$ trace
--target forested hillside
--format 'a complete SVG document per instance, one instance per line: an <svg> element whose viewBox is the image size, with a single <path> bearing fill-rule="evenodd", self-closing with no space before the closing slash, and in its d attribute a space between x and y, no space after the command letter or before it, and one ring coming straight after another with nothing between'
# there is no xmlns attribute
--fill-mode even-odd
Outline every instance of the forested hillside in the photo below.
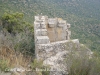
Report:
<svg viewBox="0 0 100 75"><path fill-rule="evenodd" d="M34 20L34 15L36 15L42 13L44 14L42 15L48 15L50 17L58 17L63 18L68 21L71 25L72 37L71 37L72 39L77 38L79 39L81 43L85 44L90 48L92 49L90 50L99 50L100 52L100 1L98 0L0 0L0 18L4 13L5 12L20 12L24 13L25 17L25 20L31 23L32 24Z"/></svg>

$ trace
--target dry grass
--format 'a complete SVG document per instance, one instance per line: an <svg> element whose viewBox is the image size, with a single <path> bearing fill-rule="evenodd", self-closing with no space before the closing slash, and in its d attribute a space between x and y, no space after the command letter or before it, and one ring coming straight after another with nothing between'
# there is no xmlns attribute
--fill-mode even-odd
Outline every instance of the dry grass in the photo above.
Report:
<svg viewBox="0 0 100 75"><path fill-rule="evenodd" d="M19 52L15 52L15 51L6 46L2 46L1 48L0 46L0 59L2 60L6 60L8 65L10 68L17 67L22 67L26 68L28 66L32 59L31 56L23 55L23 54Z"/></svg>
<svg viewBox="0 0 100 75"><path fill-rule="evenodd" d="M11 67L9 68L17 67L21 67L19 66L26 68L31 62L34 56L32 58L33 53L30 52L30 48L31 50L30 45L31 45L28 39L30 38L32 37L30 37L25 34L21 35L23 34L18 34L15 36L14 36L10 34L6 31L0 31L0 60L6 60L7 62L7 66ZM33 50L33 42L31 47L32 47ZM18 45L17 47L16 49L16 45ZM24 35L26 36L23 36ZM26 40L23 40L24 39ZM23 45L24 44L26 45ZM25 52L26 51L28 52Z"/></svg>

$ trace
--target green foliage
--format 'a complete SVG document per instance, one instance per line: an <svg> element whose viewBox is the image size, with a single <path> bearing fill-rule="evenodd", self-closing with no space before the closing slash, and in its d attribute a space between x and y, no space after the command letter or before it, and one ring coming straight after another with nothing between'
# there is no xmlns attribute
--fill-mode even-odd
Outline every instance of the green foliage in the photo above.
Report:
<svg viewBox="0 0 100 75"><path fill-rule="evenodd" d="M20 51L20 52L34 56L35 46L34 42L34 38L32 37L34 37L32 32L25 32L27 33L24 32L22 33L16 34L16 35L13 39L15 43L14 48L16 51ZM28 31L28 30L27 29L27 31Z"/></svg>
<svg viewBox="0 0 100 75"><path fill-rule="evenodd" d="M0 59L0 69L1 71L5 71L8 67L8 63L7 60L4 60Z"/></svg>
<svg viewBox="0 0 100 75"><path fill-rule="evenodd" d="M4 15L2 17L2 22L1 20L2 24L1 26L2 26L1 30L5 33L2 33L7 35L5 36L7 40L7 41L10 40L12 43L13 41L13 47L15 48L12 48L16 51L19 51L23 53L23 52L29 54L34 55L34 48L35 50L34 45L34 30L32 29L34 29L32 25L29 23L25 21L24 22L24 17L23 13L15 12L17 13L4 13ZM13 36L11 37L9 37L9 35ZM10 34L8 34L9 32ZM9 39L7 39L8 37Z"/></svg>
<svg viewBox="0 0 100 75"><path fill-rule="evenodd" d="M49 75L50 73L50 71L42 71L42 74L45 75Z"/></svg>
<svg viewBox="0 0 100 75"><path fill-rule="evenodd" d="M23 19L23 14L21 13L15 12L17 13L11 13L13 14L9 13L4 13L4 15L2 17L2 22L3 28L4 28L10 33L16 33L16 30L18 32L23 31L23 28L22 21L23 23L22 19L23 21L22 17Z"/></svg>
<svg viewBox="0 0 100 75"><path fill-rule="evenodd" d="M45 66L43 65L43 61L42 60L38 60L34 59L33 64L32 62L31 66L33 70L34 72L34 70L37 71L41 72L42 74L43 75L49 75L50 71L48 71L47 72L47 68L49 70L51 68L49 66Z"/></svg>
<svg viewBox="0 0 100 75"><path fill-rule="evenodd" d="M0 0L0 7L1 13L0 11L0 16L3 15L4 12L8 10L10 11L19 12L17 11L24 13L25 17L25 20L31 23L33 23L33 16L38 14L43 13L43 15L46 15L52 17L59 17L63 18L68 21L72 25L71 28L72 33L71 38L74 39L78 38L80 41L81 42L85 44L90 48L95 51L96 50L100 51L100 32L100 9L100 1L98 0L88 0L90 1L84 0L26 0L7 0ZM0 23L0 24L4 26L5 29L11 33L22 32L23 30L26 34L27 29L28 30L33 32L33 27L28 23L22 20L23 18L23 14L22 16L17 14L14 14L21 17L12 16L12 14L6 13L3 22L3 24ZM20 49L21 47L21 50L24 50L24 48L27 50L31 48L31 50L34 49L33 43L34 43L33 41L29 40L28 44L26 40L21 40L14 46L16 50ZM99 58L95 57L96 61L100 61L99 60ZM28 36L32 38L33 38L33 35ZM74 46L73 49L75 48L77 50L76 46ZM81 48L84 50L84 47ZM99 67L98 65L95 67ZM95 74L93 75L97 75L99 74ZM1 29L1 27L0 25L0 29ZM98 64L96 62L94 63ZM6 17L8 16L9 18ZM32 34L34 33L29 33ZM30 46L32 47L27 47ZM96 70L97 71L100 69ZM22 42L23 41L25 42ZM98 63L99 65L99 62Z"/></svg>
<svg viewBox="0 0 100 75"><path fill-rule="evenodd" d="M100 73L100 65L99 67L100 61L100 52L95 52L91 55L89 54L90 50L85 46L84 45L80 45L80 46L77 50L77 47L76 49L74 43L70 42L66 44L68 45L72 45L68 48L67 49L68 51L70 47L70 51L71 50L69 54L67 54L66 61L66 65L68 69L68 73L70 73L67 75L99 75Z"/></svg>
<svg viewBox="0 0 100 75"><path fill-rule="evenodd" d="M99 75L100 73L100 52L96 51L97 52L94 52L92 60L93 61L91 71L90 75Z"/></svg>
<svg viewBox="0 0 100 75"><path fill-rule="evenodd" d="M5 37L5 40L4 39L2 41L6 42L6 41L10 41L10 44L6 43L3 45L7 45L11 47L12 47L13 50L18 51L19 51L26 54L33 55L34 57L34 49L35 51L34 42L34 30L33 26L29 23L25 21L24 22L24 17L23 13L15 12L17 13L4 13L4 15L2 17L2 22L1 20L2 24L0 25L1 27L1 31L3 31L3 33L0 32L2 36L5 36L3 38ZM11 45L13 46L10 46Z"/></svg>
<svg viewBox="0 0 100 75"><path fill-rule="evenodd" d="M35 59L34 59L33 63L31 65L32 69L35 70L37 69L35 68L40 68L40 70L43 66L43 61L42 60L38 61Z"/></svg>
<svg viewBox="0 0 100 75"><path fill-rule="evenodd" d="M100 41L99 43L100 37L100 20L99 22L100 16L100 12L99 8L100 6L100 2L99 0L93 1L95 0L88 0L90 1L84 0L74 0L76 1L70 0L48 0L50 1L44 0L14 0L15 1L9 0L5 0L7 1L1 0L0 3L0 11L1 9L0 15L3 15L4 12L9 11L20 12L24 13L25 16L25 20L31 23L33 23L34 18L34 14L35 15L42 13L44 14L42 15L46 15L52 17L60 17L66 20L70 23L71 23L71 29L72 33L71 37L72 39L76 39L76 38L80 39L80 43L81 41L82 43L87 45L92 50L96 50L100 51L100 45L99 47Z"/></svg>
<svg viewBox="0 0 100 75"><path fill-rule="evenodd" d="M69 71L69 75L89 75L89 74L91 70L91 68L92 62L88 59L86 57L82 58L74 58L73 56L72 61L72 63Z"/></svg>
<svg viewBox="0 0 100 75"><path fill-rule="evenodd" d="M19 33L25 31L27 30L25 29L28 29L33 32L33 28L30 23L29 23L25 21L24 21L23 17L24 19L24 14L22 13L17 12L15 13L4 13L4 15L2 17L2 27L8 31L9 33L14 34Z"/></svg>
<svg viewBox="0 0 100 75"><path fill-rule="evenodd" d="M77 59L73 57L72 61L73 59L72 63L69 73L69 75L99 75L100 73L100 65L99 67L100 61L100 57L96 56L97 57L93 56L93 58L89 59L87 59L84 55L84 59L80 58L77 58Z"/></svg>

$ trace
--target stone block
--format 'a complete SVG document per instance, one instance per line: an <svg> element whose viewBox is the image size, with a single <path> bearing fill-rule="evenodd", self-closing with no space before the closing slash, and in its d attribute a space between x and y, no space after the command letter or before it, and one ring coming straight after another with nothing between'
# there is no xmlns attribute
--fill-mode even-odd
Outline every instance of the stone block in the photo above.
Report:
<svg viewBox="0 0 100 75"><path fill-rule="evenodd" d="M42 21L40 16L35 16L35 21L41 23L39 22L43 22Z"/></svg>
<svg viewBox="0 0 100 75"><path fill-rule="evenodd" d="M54 24L49 24L49 27L52 28L56 25Z"/></svg>
<svg viewBox="0 0 100 75"><path fill-rule="evenodd" d="M46 29L46 24L47 23L43 22L40 24L42 29Z"/></svg>
<svg viewBox="0 0 100 75"><path fill-rule="evenodd" d="M39 29L37 30L36 31L36 36L47 36L47 29Z"/></svg>
<svg viewBox="0 0 100 75"><path fill-rule="evenodd" d="M48 19L48 16L42 16L41 19L42 20L44 21Z"/></svg>
<svg viewBox="0 0 100 75"><path fill-rule="evenodd" d="M52 18L48 19L49 28L50 27L54 27L57 23L57 19L55 18Z"/></svg>
<svg viewBox="0 0 100 75"><path fill-rule="evenodd" d="M36 43L39 44L46 44L50 43L48 36L37 36L36 39Z"/></svg>
<svg viewBox="0 0 100 75"><path fill-rule="evenodd" d="M62 20L59 20L58 23L59 28L60 27L64 27L66 25L66 21Z"/></svg>
<svg viewBox="0 0 100 75"><path fill-rule="evenodd" d="M58 24L58 27L64 27L64 24Z"/></svg>
<svg viewBox="0 0 100 75"><path fill-rule="evenodd" d="M40 23L36 22L34 22L34 28L36 29L40 29Z"/></svg>
<svg viewBox="0 0 100 75"><path fill-rule="evenodd" d="M39 16L35 16L35 20L39 20Z"/></svg>

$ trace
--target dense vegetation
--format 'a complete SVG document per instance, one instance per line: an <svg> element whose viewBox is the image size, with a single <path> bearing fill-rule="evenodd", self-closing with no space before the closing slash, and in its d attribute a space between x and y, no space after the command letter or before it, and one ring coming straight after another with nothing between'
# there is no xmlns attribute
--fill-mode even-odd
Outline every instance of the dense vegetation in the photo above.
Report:
<svg viewBox="0 0 100 75"><path fill-rule="evenodd" d="M12 0L14 1L10 0L1 0L0 3L0 11L1 11L0 13L1 17L3 13L7 11L7 12L11 12L11 11L15 12L16 11L21 12L25 14L25 20L31 23L32 24L34 20L34 15L36 15L42 13L45 15L48 15L50 17L59 17L63 18L69 22L70 24L71 22L72 39L76 38L80 39L80 42L85 44L90 48L92 49L90 50L99 50L100 52L100 45L99 47L100 41L100 13L99 15L100 11L100 1L98 0L94 1L96 0L88 0L90 1L84 0L48 0L50 1L46 0Z"/></svg>
<svg viewBox="0 0 100 75"><path fill-rule="evenodd" d="M2 15L1 19L0 23L1 21L0 28L0 70L6 71L4 70L7 68L11 68L17 66L15 65L19 66L19 65L24 67L28 65L34 58L34 41L33 26L31 26L31 24L25 21L24 21L23 17L24 19L24 14L22 13L17 12L15 13L4 13L4 15ZM33 58L30 57L33 56Z"/></svg>
<svg viewBox="0 0 100 75"><path fill-rule="evenodd" d="M46 67L42 65L43 63L43 61L39 61L39 62L35 59L34 50L35 52L34 41L34 34L33 29L34 29L32 25L29 23L25 21L24 20L24 15L23 13L15 12L17 13L7 12L8 13L4 13L1 18L1 22L0 27L1 28L0 33L0 73L1 71L8 72L13 68L20 67L18 66L25 68L34 70L34 71L34 72L31 72L33 74L37 75L44 74L42 75L47 75L50 73L47 71L41 71L39 72L35 71L37 69L35 68L42 68ZM30 72L26 72L27 75L32 75L30 74ZM16 74L13 71L12 74L14 73L14 75ZM19 74L23 75L22 73ZM27 66L30 65L29 67Z"/></svg>
<svg viewBox="0 0 100 75"><path fill-rule="evenodd" d="M69 73L68 75L100 75L100 64L99 66L100 62L100 53L95 52L91 53L91 50L86 47L86 46L82 44L81 43L79 47L76 46L76 44L70 41L70 42L67 43L66 51L67 50L71 51L69 52L71 53L67 54L65 59L66 63L65 63L67 67L67 69Z"/></svg>
<svg viewBox="0 0 100 75"><path fill-rule="evenodd" d="M1 50L0 55L2 55L2 57L0 57L0 68L3 70L11 65L14 66L18 63L14 63L17 62L19 63L19 65L23 66L23 61L26 62L24 66L25 66L29 63L32 62L33 59L29 60L26 59L30 57L31 54L34 58L34 34L33 29L34 15L36 15L42 13L44 14L42 15L46 15L50 17L59 17L64 19L71 23L71 28L72 34L71 38L74 39L78 38L79 39L81 43L85 44L92 50L96 51L100 51L100 1L98 0L57 0L0 0L0 52ZM91 72L94 72L90 75L96 75L96 73L100 74L99 69L100 71L100 67L98 66L100 63L100 56L97 56L95 53L92 61L86 58L80 59L80 58L78 59L73 57L73 62L70 67L71 67L70 71L70 75L89 75L88 73L91 67L92 66ZM14 56L12 55L17 55L13 57L13 60L16 62L9 62L12 60L10 55ZM88 72L85 71L88 74L81 74L85 72L84 71L83 68L84 69L88 70ZM34 65L35 63L32 64L32 65L36 67L37 63ZM14 60L15 58L19 61ZM83 65L84 63L85 67L83 67ZM93 62L93 65L90 63ZM80 61L77 63L75 62ZM92 68L96 67L95 68L95 69ZM25 59L24 57L25 55ZM20 56L20 60L19 58ZM84 61L85 60L87 61Z"/></svg>
<svg viewBox="0 0 100 75"><path fill-rule="evenodd" d="M1 42L0 42L1 44L5 37L6 42L7 41L9 41L9 43L12 42L13 48L12 49L23 51L24 50L25 51L34 52L34 40L33 36L34 38L33 30L33 26L31 26L31 24L23 20L24 16L24 15L25 14L21 13L15 12L17 13L4 13L4 15L2 15L0 28L1 28L0 32L1 36L0 39L1 37ZM4 43L5 46L7 43Z"/></svg>

